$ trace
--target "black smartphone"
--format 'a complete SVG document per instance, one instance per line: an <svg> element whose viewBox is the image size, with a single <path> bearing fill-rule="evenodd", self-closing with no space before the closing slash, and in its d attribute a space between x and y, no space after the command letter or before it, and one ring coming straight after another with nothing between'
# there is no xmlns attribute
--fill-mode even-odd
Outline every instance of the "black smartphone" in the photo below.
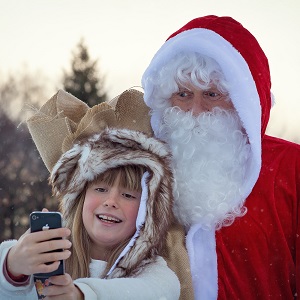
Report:
<svg viewBox="0 0 300 300"><path fill-rule="evenodd" d="M58 228L62 227L62 217L61 213L57 212L32 212L30 215L30 226L31 232L35 232L49 230ZM34 274L34 280L39 300L44 298L43 293L43 288L50 285L48 278L52 276L60 275L64 275L64 261L61 259L58 269L52 272L48 273L38 273ZM63 249L58 249L57 251L63 251ZM60 239L59 237L54 239ZM53 250L49 252L54 252ZM47 263L51 264L52 262Z"/></svg>

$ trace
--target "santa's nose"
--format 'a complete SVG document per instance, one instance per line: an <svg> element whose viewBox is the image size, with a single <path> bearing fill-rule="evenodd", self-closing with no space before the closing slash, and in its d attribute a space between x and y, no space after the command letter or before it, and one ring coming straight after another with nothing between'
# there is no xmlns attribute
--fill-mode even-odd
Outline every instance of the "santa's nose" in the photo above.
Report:
<svg viewBox="0 0 300 300"><path fill-rule="evenodd" d="M204 112L205 112L209 111L209 107L207 106L205 101L203 97L203 91L198 91L194 93L194 96L190 106L189 111L191 111L194 116L196 116Z"/></svg>

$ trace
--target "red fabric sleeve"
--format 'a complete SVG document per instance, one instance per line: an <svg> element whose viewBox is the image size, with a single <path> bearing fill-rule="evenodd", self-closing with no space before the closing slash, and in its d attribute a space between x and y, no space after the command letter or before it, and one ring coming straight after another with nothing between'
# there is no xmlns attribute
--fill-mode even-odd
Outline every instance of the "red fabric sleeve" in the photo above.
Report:
<svg viewBox="0 0 300 300"><path fill-rule="evenodd" d="M3 266L3 274L6 280L11 284L16 287L28 285L30 280L30 276L25 275L19 278L13 278L13 277L9 272L7 268L7 255L6 257Z"/></svg>

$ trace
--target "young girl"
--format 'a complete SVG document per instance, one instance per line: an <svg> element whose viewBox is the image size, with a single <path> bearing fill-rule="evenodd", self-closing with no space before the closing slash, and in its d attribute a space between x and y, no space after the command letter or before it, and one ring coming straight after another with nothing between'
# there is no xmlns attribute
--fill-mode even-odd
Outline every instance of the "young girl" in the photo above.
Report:
<svg viewBox="0 0 300 300"><path fill-rule="evenodd" d="M0 299L38 299L32 278L32 274L53 271L58 268L59 260L66 259L66 274L49 278L51 285L43 288L43 295L56 299L178 299L180 292L179 282L176 276L167 266L165 261L156 254L162 249L168 227L172 219L172 176L169 165L169 153L163 143L149 136L150 124L144 125L146 115L141 93L132 90L124 92L119 98L114 99L115 109L104 103L83 112L77 107L86 108L81 101L62 91L52 98L28 124L34 140L46 165L51 171L50 180L54 193L60 200L60 207L64 217L65 228L53 229L46 232L26 233L17 241L5 241L0 246L0 266L3 271L0 280ZM53 134L55 128L54 124L58 124L61 142L53 144L53 138L57 140L57 134ZM44 253L59 248L66 249L62 252ZM61 127L63 122L69 122L67 131ZM31 121L36 124L38 119L38 130L33 129ZM53 112L60 120L50 117ZM46 122L40 120L41 115L46 118ZM62 236L61 240L48 240ZM135 130L142 127L144 132ZM79 112L81 117L73 116ZM53 261L50 265L45 263Z"/></svg>

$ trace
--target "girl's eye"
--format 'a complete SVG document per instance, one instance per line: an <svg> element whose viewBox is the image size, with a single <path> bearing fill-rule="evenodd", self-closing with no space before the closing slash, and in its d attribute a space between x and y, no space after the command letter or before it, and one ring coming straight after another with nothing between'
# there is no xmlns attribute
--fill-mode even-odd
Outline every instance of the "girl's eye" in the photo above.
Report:
<svg viewBox="0 0 300 300"><path fill-rule="evenodd" d="M107 189L99 187L97 188L95 188L95 190L102 193L107 191Z"/></svg>
<svg viewBox="0 0 300 300"><path fill-rule="evenodd" d="M135 199L136 197L132 195L127 193L123 193L123 196L128 199Z"/></svg>

